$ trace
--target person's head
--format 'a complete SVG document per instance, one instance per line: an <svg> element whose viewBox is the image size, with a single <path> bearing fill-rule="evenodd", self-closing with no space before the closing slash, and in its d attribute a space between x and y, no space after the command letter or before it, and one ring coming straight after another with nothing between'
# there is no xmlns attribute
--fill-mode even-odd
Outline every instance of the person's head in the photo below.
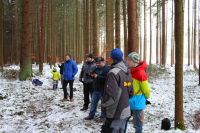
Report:
<svg viewBox="0 0 200 133"><path fill-rule="evenodd" d="M71 59L71 55L70 54L66 54L65 57L66 62L67 61Z"/></svg>
<svg viewBox="0 0 200 133"><path fill-rule="evenodd" d="M91 53L90 53L86 55L86 62L92 62L94 59L94 55Z"/></svg>
<svg viewBox="0 0 200 133"><path fill-rule="evenodd" d="M140 60L140 55L139 54L135 52L131 52L128 56L127 61L128 66L131 67L135 67L139 64Z"/></svg>
<svg viewBox="0 0 200 133"><path fill-rule="evenodd" d="M119 62L123 60L123 52L118 48L116 48L112 50L110 56L114 63L115 63Z"/></svg>
<svg viewBox="0 0 200 133"><path fill-rule="evenodd" d="M105 61L103 57L96 57L95 60L97 67L101 68L105 66Z"/></svg>
<svg viewBox="0 0 200 133"><path fill-rule="evenodd" d="M57 71L56 67L53 67L53 71Z"/></svg>

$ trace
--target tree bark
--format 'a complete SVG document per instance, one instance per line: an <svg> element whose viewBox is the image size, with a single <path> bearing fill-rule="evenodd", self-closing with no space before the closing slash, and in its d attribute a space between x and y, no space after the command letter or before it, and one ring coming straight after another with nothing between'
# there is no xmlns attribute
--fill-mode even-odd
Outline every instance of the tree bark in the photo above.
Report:
<svg viewBox="0 0 200 133"><path fill-rule="evenodd" d="M31 54L31 24L30 17L31 19L30 9L31 5L29 0L22 0L22 39L21 50L20 67L19 79L22 80L26 80L26 79L31 77L32 75L32 71Z"/></svg>
<svg viewBox="0 0 200 133"><path fill-rule="evenodd" d="M115 6L116 4L115 9L115 45L117 48L121 48L120 41L120 0L116 0L116 2Z"/></svg>
<svg viewBox="0 0 200 133"><path fill-rule="evenodd" d="M173 66L174 62L174 26L173 28L174 24L174 3L173 5L174 1L175 0L172 0L172 21L171 34L171 66Z"/></svg>
<svg viewBox="0 0 200 133"><path fill-rule="evenodd" d="M127 0L123 0L123 13L124 27L124 52L125 58L128 54L128 50L127 37Z"/></svg>
<svg viewBox="0 0 200 133"><path fill-rule="evenodd" d="M166 64L166 38L165 23L165 0L162 0L162 58L161 62L162 60L161 65L165 66Z"/></svg>
<svg viewBox="0 0 200 133"><path fill-rule="evenodd" d="M190 59L191 59L190 54L190 48L191 50L190 45L190 0L188 0L188 66L191 64Z"/></svg>
<svg viewBox="0 0 200 133"><path fill-rule="evenodd" d="M138 52L139 52L138 49L138 31L137 16L137 0L128 0L128 51L129 53L133 51Z"/></svg>
<svg viewBox="0 0 200 133"><path fill-rule="evenodd" d="M96 4L96 0L93 0L93 49L94 55L98 56L97 55L99 54L98 50L98 46L97 37L98 39L97 32L97 11Z"/></svg>
<svg viewBox="0 0 200 133"><path fill-rule="evenodd" d="M175 0L175 48L175 56L176 60L175 67L175 128L183 129L185 128L184 124L183 107L183 52L184 47L183 43L184 37L184 18L183 1L181 0Z"/></svg>
<svg viewBox="0 0 200 133"><path fill-rule="evenodd" d="M44 47L45 43L45 39L44 36L45 38L44 25L44 0L42 0L41 3L41 30L40 39L41 39L39 47L39 71L41 74L43 70L44 56L44 50L45 52Z"/></svg>
<svg viewBox="0 0 200 133"><path fill-rule="evenodd" d="M144 0L144 49L143 56L143 60L146 61L147 50L147 46L146 41L147 40L146 33L146 0Z"/></svg>
<svg viewBox="0 0 200 133"><path fill-rule="evenodd" d="M3 48L4 50L3 45L3 12L4 14L3 7L3 2L4 1L0 0L0 66L3 70L4 61L3 54Z"/></svg>
<svg viewBox="0 0 200 133"><path fill-rule="evenodd" d="M151 0L150 1L150 53L149 64L153 63L151 62L152 60L152 19L151 15L152 13L151 4Z"/></svg>
<svg viewBox="0 0 200 133"><path fill-rule="evenodd" d="M110 54L109 56L110 51L114 48L114 33L113 18L114 20L113 11L114 6L113 4L113 0L106 0L106 58L109 58Z"/></svg>
<svg viewBox="0 0 200 133"><path fill-rule="evenodd" d="M196 25L197 12L196 14L197 10L196 12L197 8L197 0L194 0L194 41L193 54L193 64L195 69L197 69L196 60L196 47L197 45L196 44L197 40L196 37L197 39L196 35L196 31L197 23Z"/></svg>
<svg viewBox="0 0 200 133"><path fill-rule="evenodd" d="M159 46L158 48L159 44L159 33L158 35L159 31L159 17L160 19L159 13L160 15L159 10L159 1L157 0L157 20L156 33L156 64L160 63L159 62L158 55L159 57Z"/></svg>

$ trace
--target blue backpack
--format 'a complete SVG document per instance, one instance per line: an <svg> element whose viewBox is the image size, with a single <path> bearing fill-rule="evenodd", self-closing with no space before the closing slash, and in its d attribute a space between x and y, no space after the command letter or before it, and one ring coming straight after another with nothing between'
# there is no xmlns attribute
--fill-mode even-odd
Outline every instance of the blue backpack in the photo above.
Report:
<svg viewBox="0 0 200 133"><path fill-rule="evenodd" d="M43 82L38 79L33 79L32 82L33 85L38 86L42 86Z"/></svg>

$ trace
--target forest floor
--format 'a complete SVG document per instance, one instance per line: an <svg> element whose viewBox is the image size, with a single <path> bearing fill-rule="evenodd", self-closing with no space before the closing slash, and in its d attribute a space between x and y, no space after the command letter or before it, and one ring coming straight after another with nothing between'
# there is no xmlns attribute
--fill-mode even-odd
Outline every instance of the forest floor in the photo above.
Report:
<svg viewBox="0 0 200 133"><path fill-rule="evenodd" d="M38 66L33 65L33 71L34 75L33 79L36 78L43 82L43 86L36 86L32 85L31 79L26 81L20 81L17 79L19 70L19 66L9 66L5 67L3 72L0 72L0 133L36 133L40 132L53 133L99 133L102 125L98 120L100 113L100 106L98 107L96 119L90 121L84 120L84 117L88 116L89 110L84 112L80 110L83 104L83 86L78 80L79 74L77 74L74 86L76 89L74 93L74 101L72 102L68 101L64 102L59 101L63 98L63 93L62 89L52 90L51 70L48 65L44 66L44 74L38 77ZM167 67L166 70L162 69L158 69L154 67L151 68L147 71L151 71L150 76L151 96L148 100L152 103L145 108L145 122L143 128L143 133L160 133L164 132L171 133L193 133L200 132L199 126L194 116L197 111L200 111L200 88L198 85L198 73L190 68L185 66L184 71L184 115L186 130L183 131L174 129L174 108L175 104L174 99L174 94L175 90L174 83L174 67ZM161 130L161 120L165 118L169 118L171 122L171 129L167 131ZM134 133L133 123L130 121L128 125L127 133ZM195 116L200 118L200 113ZM81 65L79 65L79 72L80 72ZM59 82L59 88L62 86Z"/></svg>

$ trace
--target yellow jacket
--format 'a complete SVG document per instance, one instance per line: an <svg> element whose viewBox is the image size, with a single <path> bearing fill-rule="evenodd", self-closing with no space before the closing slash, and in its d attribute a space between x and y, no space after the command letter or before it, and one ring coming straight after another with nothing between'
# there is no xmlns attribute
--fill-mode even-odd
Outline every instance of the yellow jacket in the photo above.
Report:
<svg viewBox="0 0 200 133"><path fill-rule="evenodd" d="M56 80L60 80L60 75L57 71L53 71L53 69L51 72L53 76L53 80L58 81Z"/></svg>

